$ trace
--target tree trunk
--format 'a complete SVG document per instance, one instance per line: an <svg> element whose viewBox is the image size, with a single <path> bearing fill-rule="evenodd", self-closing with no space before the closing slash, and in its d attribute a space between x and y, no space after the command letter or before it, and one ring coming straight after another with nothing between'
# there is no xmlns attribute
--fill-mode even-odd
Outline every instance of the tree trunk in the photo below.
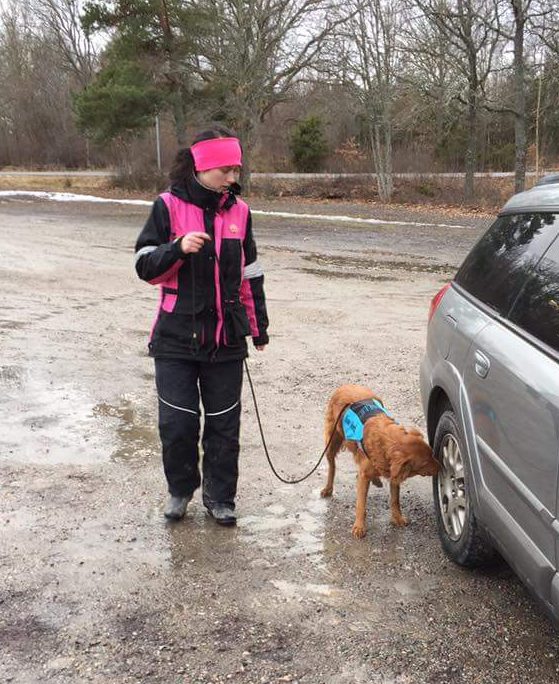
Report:
<svg viewBox="0 0 559 684"><path fill-rule="evenodd" d="M114 142L117 153L118 165L118 174L121 178L121 179L128 183L133 174L130 150L130 143L122 136L118 136Z"/></svg>
<svg viewBox="0 0 559 684"><path fill-rule="evenodd" d="M166 54L169 71L171 75L172 90L171 95L171 103L175 126L175 133L178 145L181 149L187 146L186 125L186 119L183 98L183 82L179 74L180 70L180 65L175 54L175 39L169 17L169 12L167 0L160 0L158 6L158 15L160 26L165 38L165 45L164 50Z"/></svg>
<svg viewBox="0 0 559 684"><path fill-rule="evenodd" d="M384 133L385 147L385 162L386 184L386 201L390 201L394 190L392 159L392 130L390 121L385 121L385 129Z"/></svg>
<svg viewBox="0 0 559 684"><path fill-rule="evenodd" d="M248 196L251 191L251 158L254 141L254 132L255 128L254 124L250 119L238 124L237 131L242 148L243 158L243 165L241 171L240 183L243 189L243 195Z"/></svg>
<svg viewBox="0 0 559 684"><path fill-rule="evenodd" d="M178 84L174 89L172 96L172 106L175 128L175 132L177 143L180 148L183 148L187 146L186 124L186 119L181 87Z"/></svg>
<svg viewBox="0 0 559 684"><path fill-rule="evenodd" d="M387 123L371 122L369 126L369 133L374 167L377 177L377 188L380 200L383 202L389 202L393 192L391 126Z"/></svg>
<svg viewBox="0 0 559 684"><path fill-rule="evenodd" d="M472 88L470 88L468 99L468 126L467 147L465 157L465 173L464 198L466 202L472 202L474 195L474 176L476 168L477 158L477 121L478 117L477 98L477 92Z"/></svg>
<svg viewBox="0 0 559 684"><path fill-rule="evenodd" d="M521 0L512 0L515 18L514 53L514 72L515 134L515 192L524 191L525 185L527 147L526 122L526 109L524 47L524 14Z"/></svg>
<svg viewBox="0 0 559 684"><path fill-rule="evenodd" d="M250 153L250 149L243 145L243 165L241 171L240 183L243 191L243 195L248 197L251 192L251 182Z"/></svg>

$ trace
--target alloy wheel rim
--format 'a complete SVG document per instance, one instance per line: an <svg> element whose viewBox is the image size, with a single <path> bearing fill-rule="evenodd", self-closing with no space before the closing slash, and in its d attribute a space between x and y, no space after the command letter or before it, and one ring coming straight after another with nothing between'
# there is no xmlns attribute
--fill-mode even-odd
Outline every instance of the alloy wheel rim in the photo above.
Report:
<svg viewBox="0 0 559 684"><path fill-rule="evenodd" d="M441 450L441 468L438 475L439 508L445 531L451 540L458 541L463 533L466 515L466 497L464 479L464 466L459 445L453 434L446 434L443 440Z"/></svg>

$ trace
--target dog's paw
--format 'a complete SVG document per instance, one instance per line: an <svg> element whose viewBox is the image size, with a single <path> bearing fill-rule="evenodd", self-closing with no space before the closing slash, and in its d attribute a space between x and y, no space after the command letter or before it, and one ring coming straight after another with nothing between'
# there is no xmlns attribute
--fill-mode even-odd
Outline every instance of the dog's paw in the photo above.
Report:
<svg viewBox="0 0 559 684"><path fill-rule="evenodd" d="M396 526L400 527L404 527L408 525L409 521L410 520L406 517L402 515L393 515L392 518L392 523Z"/></svg>
<svg viewBox="0 0 559 684"><path fill-rule="evenodd" d="M352 531L353 538L360 539L366 536L366 526L355 523L353 526Z"/></svg>
<svg viewBox="0 0 559 684"><path fill-rule="evenodd" d="M329 487L325 487L321 490L320 495L322 498L326 498L331 497L333 492L333 488Z"/></svg>

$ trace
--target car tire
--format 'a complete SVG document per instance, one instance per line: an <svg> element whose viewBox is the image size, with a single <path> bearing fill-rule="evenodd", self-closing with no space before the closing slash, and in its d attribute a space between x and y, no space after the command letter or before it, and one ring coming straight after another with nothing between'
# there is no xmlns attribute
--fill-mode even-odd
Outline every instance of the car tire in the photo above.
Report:
<svg viewBox="0 0 559 684"><path fill-rule="evenodd" d="M478 524L475 513L473 500L469 484L469 473L465 457L464 442L454 412L448 408L441 415L437 425L433 445L434 456L441 465L441 470L433 479L433 494L438 532L444 552L457 564L467 567L479 567L495 560L496 554Z"/></svg>

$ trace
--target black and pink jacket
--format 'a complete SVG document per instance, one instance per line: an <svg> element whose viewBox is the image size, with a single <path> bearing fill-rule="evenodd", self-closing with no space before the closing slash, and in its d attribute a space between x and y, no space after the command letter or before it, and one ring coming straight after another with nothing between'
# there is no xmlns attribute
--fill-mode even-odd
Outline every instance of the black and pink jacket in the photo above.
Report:
<svg viewBox="0 0 559 684"><path fill-rule="evenodd" d="M193 178L188 187L174 186L155 201L150 215L136 243L136 270L140 278L160 287L160 302L149 340L149 352L152 357L183 358L200 361L241 359L247 356L246 336L251 335L255 345L268 344L268 323L263 286L263 272L257 261L257 251L252 232L251 214L247 204L231 193L225 195L206 189ZM180 237L192 231L206 232L213 238L196 254L183 254L179 242Z"/></svg>

